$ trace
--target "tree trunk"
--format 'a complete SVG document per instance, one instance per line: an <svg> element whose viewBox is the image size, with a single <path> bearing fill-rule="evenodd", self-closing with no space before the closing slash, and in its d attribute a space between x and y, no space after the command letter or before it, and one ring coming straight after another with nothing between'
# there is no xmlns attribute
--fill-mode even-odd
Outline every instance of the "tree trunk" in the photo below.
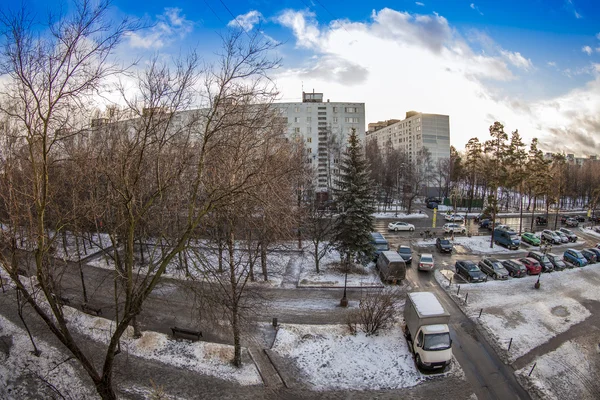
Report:
<svg viewBox="0 0 600 400"><path fill-rule="evenodd" d="M319 274L320 272L320 263L319 250L319 246L320 242L318 241L313 241L313 242L315 249L315 261L316 273Z"/></svg>
<svg viewBox="0 0 600 400"><path fill-rule="evenodd" d="M268 281L267 260L267 250L266 246L264 242L261 242L260 247L260 251L261 267L264 279L264 281Z"/></svg>
<svg viewBox="0 0 600 400"><path fill-rule="evenodd" d="M223 256L224 248L223 241L220 237L218 240L218 272L221 273L223 272Z"/></svg>
<svg viewBox="0 0 600 400"><path fill-rule="evenodd" d="M137 321L137 316L136 316L132 318L131 325L133 326L134 330L133 337L136 338L140 338L142 337L142 333L140 325L138 319Z"/></svg>

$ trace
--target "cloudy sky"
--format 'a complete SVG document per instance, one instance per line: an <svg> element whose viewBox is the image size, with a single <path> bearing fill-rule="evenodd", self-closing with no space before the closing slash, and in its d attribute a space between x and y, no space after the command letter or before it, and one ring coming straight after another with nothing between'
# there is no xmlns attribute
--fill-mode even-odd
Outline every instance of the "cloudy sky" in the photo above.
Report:
<svg viewBox="0 0 600 400"><path fill-rule="evenodd" d="M149 1L114 0L114 18L129 16L143 18L153 26L129 36L120 49L122 57L153 54L176 55L195 48L208 59L218 50L220 35L230 27L261 31L265 39L279 42L278 56L282 58L282 65L275 76L283 101L300 101L302 90L322 92L331 101L365 102L367 122L403 117L408 110L451 115L451 143L461 150L470 137L487 138L488 127L496 120L502 122L508 132L517 129L526 139L539 138L543 149L583 155L600 154L600 2L596 0L506 0L500 1L424 0L420 1L292 0L273 1L195 0ZM57 0L30 0L40 15Z"/></svg>

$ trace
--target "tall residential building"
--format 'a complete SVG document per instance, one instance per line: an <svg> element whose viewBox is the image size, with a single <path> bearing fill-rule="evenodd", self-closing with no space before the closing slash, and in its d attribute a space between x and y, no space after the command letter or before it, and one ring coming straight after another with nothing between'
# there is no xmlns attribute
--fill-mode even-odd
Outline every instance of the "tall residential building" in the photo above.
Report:
<svg viewBox="0 0 600 400"><path fill-rule="evenodd" d="M307 153L306 161L315 168L317 176L316 192L326 192L335 186L335 179L339 172L339 164L343 152L346 147L349 134L355 129L360 140L364 143L365 137L365 103L337 102L324 101L322 93L302 93L302 102L284 103L277 103L273 106L279 107L282 117L287 118L288 137L304 141Z"/></svg>
<svg viewBox="0 0 600 400"><path fill-rule="evenodd" d="M403 149L409 156L410 160L417 160L422 153L423 148L427 148L431 154L433 165L437 164L439 160L450 158L450 139L449 116L445 115L420 113L413 111L408 111L405 119L389 124L379 122L373 126L377 129L366 132L366 140L376 140L380 149Z"/></svg>

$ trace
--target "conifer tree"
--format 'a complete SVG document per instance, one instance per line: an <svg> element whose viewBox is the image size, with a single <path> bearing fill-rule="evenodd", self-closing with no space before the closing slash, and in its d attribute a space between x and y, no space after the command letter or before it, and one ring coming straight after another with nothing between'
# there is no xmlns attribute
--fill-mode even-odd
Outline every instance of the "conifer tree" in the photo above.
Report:
<svg viewBox="0 0 600 400"><path fill-rule="evenodd" d="M372 256L374 249L371 243L371 235L374 225L373 185L370 176L369 167L355 130L353 129L348 141L348 145L341 164L337 188L334 192L340 212L335 222L333 232L333 240L334 246L340 253L343 261L348 268L354 259L366 259Z"/></svg>

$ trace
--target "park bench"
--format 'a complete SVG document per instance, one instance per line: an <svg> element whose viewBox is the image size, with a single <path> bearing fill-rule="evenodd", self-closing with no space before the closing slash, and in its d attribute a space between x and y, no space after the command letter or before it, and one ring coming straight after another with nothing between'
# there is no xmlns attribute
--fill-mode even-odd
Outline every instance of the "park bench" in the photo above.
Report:
<svg viewBox="0 0 600 400"><path fill-rule="evenodd" d="M176 335L182 336L180 335L194 336L199 341L202 336L202 332L200 331L195 331L188 329L176 327L171 328L173 336L174 337L178 336Z"/></svg>
<svg viewBox="0 0 600 400"><path fill-rule="evenodd" d="M82 311L89 314L93 314L97 316L102 315L101 308L95 308L90 306L86 304L82 304L81 307Z"/></svg>

